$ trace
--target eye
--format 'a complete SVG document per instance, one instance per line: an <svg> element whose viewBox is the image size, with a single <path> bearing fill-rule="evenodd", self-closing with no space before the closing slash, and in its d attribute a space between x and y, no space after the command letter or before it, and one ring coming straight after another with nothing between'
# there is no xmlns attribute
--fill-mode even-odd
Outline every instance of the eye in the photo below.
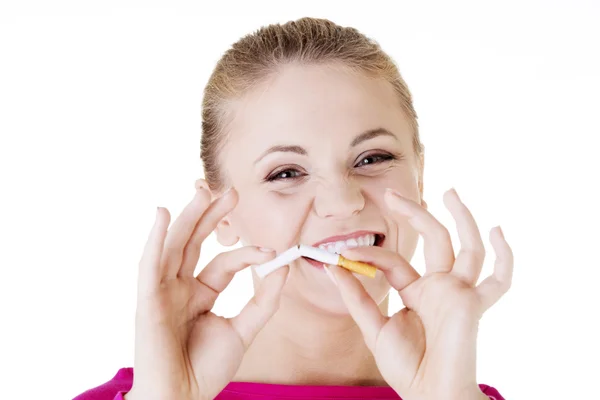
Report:
<svg viewBox="0 0 600 400"><path fill-rule="evenodd" d="M374 164L378 164L386 161L395 160L399 158L394 155L386 153L376 153L367 156L361 159L354 167L362 167Z"/></svg>
<svg viewBox="0 0 600 400"><path fill-rule="evenodd" d="M296 179L302 176L302 173L296 169L289 168L274 173L270 175L266 178L264 180L268 182L279 181L291 180Z"/></svg>

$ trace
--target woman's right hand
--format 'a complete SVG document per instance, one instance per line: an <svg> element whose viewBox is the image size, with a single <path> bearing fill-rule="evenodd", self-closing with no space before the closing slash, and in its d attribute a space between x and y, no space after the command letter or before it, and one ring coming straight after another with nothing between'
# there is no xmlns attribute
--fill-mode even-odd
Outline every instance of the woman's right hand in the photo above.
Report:
<svg viewBox="0 0 600 400"><path fill-rule="evenodd" d="M279 307L280 294L290 267L282 268L263 279L255 295L235 318L228 319L214 315L211 310L218 296L231 281L235 273L250 265L263 263L274 258L275 251L264 251L254 246L248 246L219 254L194 277L202 243L218 224L237 204L238 196L234 188L212 203L207 189L198 186L194 199L188 204L169 230L170 215L167 209L159 208L139 265L135 337L134 381L131 390L125 395L126 400L180 399L185 400L212 399L231 381L240 365L245 352L257 334Z"/></svg>

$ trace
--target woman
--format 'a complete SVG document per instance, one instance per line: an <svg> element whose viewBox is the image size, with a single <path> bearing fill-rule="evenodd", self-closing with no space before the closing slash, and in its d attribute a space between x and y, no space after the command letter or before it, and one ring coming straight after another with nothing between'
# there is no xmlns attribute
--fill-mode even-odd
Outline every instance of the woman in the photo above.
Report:
<svg viewBox="0 0 600 400"><path fill-rule="evenodd" d="M376 43L355 30L324 20L305 18L285 24L265 27L235 43L219 61L204 91L201 153L206 178L197 181L197 194L169 229L170 213L160 207L140 263L134 369L122 369L112 381L81 395L76 399L161 399L332 398L475 399L502 398L494 388L476 383L476 338L479 318L510 288L513 264L511 251L498 226L489 233L497 258L493 274L476 287L484 258L484 245L473 217L453 189L444 194L444 202L456 220L462 250L455 256L448 231L428 212L423 196L424 151L410 92L394 64ZM251 265L264 263L297 243L331 246L347 258L371 263L379 269L373 279L333 266L324 266L301 258L261 279L253 272L255 296L234 319L217 318L210 310L235 273ZM219 255L193 277L202 242L214 230L221 245L230 246L240 241L245 246ZM421 277L410 264L420 233L424 238L426 273ZM406 307L391 317L387 315L389 289L398 291Z"/></svg>

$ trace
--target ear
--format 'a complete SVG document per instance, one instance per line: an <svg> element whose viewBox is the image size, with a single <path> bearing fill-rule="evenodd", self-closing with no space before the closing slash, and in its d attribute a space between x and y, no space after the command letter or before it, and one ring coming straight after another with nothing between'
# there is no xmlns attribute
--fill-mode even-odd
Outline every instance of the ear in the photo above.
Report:
<svg viewBox="0 0 600 400"><path fill-rule="evenodd" d="M205 179L200 178L195 181L195 188L196 190L200 188L202 188L206 190L210 193L211 193L211 202L214 198L212 192L210 189L208 184Z"/></svg>
<svg viewBox="0 0 600 400"><path fill-rule="evenodd" d="M419 166L420 170L419 171L418 183L421 202L422 207L426 209L427 211L428 206L424 199L423 198L423 191L424 187L423 183L424 167L424 152L421 152L419 157L419 161L420 165Z"/></svg>
<svg viewBox="0 0 600 400"><path fill-rule="evenodd" d="M215 231L217 237L217 241L224 246L233 246L239 241L239 237L237 236L229 218L229 216L226 216L219 222Z"/></svg>
<svg viewBox="0 0 600 400"><path fill-rule="evenodd" d="M235 233L230 220L230 216L228 215L218 222L215 232L217 237L217 241L224 246L233 246L238 242L239 238ZM212 191L211 191L205 179L200 178L195 181L195 189L202 188L208 191L211 195L211 202L218 196Z"/></svg>

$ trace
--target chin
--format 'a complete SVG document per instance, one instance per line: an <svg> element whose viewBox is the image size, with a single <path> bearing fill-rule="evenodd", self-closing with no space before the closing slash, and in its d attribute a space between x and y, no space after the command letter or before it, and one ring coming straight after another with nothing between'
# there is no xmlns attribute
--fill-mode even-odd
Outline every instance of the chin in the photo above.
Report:
<svg viewBox="0 0 600 400"><path fill-rule="evenodd" d="M324 281L317 285L310 285L310 288L301 288L295 285L291 285L284 289L284 295L291 301L305 304L306 307L318 313L327 314L335 316L348 316L349 312L345 304L337 287L331 282L327 276L324 276ZM354 273L372 299L379 305L385 300L389 293L391 287L383 274L379 270L375 278L371 278ZM302 284L308 284L306 281Z"/></svg>

